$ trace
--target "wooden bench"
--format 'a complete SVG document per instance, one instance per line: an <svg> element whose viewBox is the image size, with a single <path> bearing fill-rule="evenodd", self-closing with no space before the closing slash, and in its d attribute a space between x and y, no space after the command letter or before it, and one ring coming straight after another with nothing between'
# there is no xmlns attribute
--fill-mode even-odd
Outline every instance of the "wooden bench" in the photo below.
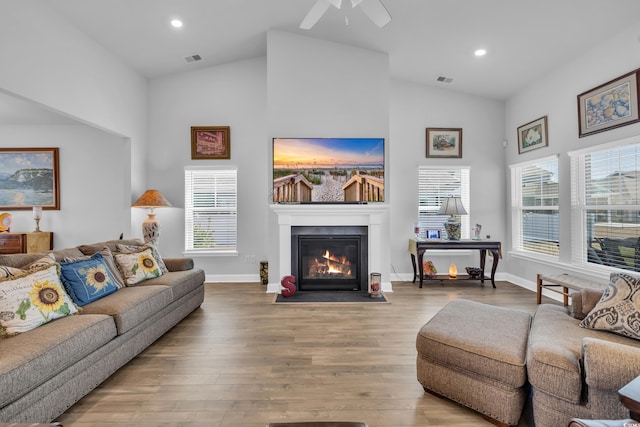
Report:
<svg viewBox="0 0 640 427"><path fill-rule="evenodd" d="M572 276L568 274L550 275L537 274L537 304L541 304L542 290L546 289L553 292L558 293L563 295L563 300L564 306L568 306L569 289L580 291L579 290L587 288L604 289L607 285ZM562 290L556 288L561 286Z"/></svg>

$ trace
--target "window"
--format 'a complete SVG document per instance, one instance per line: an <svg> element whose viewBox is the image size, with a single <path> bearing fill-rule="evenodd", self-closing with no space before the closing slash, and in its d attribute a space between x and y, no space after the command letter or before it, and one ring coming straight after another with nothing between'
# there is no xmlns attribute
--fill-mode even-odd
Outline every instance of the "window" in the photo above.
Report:
<svg viewBox="0 0 640 427"><path fill-rule="evenodd" d="M574 263L592 266L598 265L640 272L640 174L640 142L635 138L629 140L576 152L570 153L572 173L572 221L574 225L572 243L573 259Z"/></svg>
<svg viewBox="0 0 640 427"><path fill-rule="evenodd" d="M514 250L559 257L559 205L558 156L550 158L540 159L534 161L511 166L512 233Z"/></svg>
<svg viewBox="0 0 640 427"><path fill-rule="evenodd" d="M437 213L444 199L449 196L459 196L466 210L470 215L470 168L438 168L422 166L419 169L418 197L419 201L419 220L422 238L428 230L440 230L442 237L446 236L443 224L448 219L448 215L438 215ZM470 224L469 215L461 215L461 221L462 225L461 238L466 239L470 237Z"/></svg>
<svg viewBox="0 0 640 427"><path fill-rule="evenodd" d="M237 249L237 170L226 168L222 169L187 167L185 171L185 251L192 254L197 253L235 253Z"/></svg>

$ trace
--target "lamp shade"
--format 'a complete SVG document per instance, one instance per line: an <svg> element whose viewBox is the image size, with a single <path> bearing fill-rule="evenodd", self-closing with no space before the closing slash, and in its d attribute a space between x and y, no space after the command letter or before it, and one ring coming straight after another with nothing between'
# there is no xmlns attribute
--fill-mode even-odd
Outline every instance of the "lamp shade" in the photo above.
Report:
<svg viewBox="0 0 640 427"><path fill-rule="evenodd" d="M158 190L146 190L136 201L132 206L138 208L145 208L149 209L147 218L142 225L143 234L145 242L151 242L153 241L158 242L160 234L159 223L155 218L155 213L153 209L163 207L172 207L172 205Z"/></svg>
<svg viewBox="0 0 640 427"><path fill-rule="evenodd" d="M172 205L159 191L155 190L146 190L132 205L132 207L143 208L147 208L172 207Z"/></svg>
<svg viewBox="0 0 640 427"><path fill-rule="evenodd" d="M463 205L460 197L456 196L448 196L443 202L437 214L456 215L466 215L468 214Z"/></svg>

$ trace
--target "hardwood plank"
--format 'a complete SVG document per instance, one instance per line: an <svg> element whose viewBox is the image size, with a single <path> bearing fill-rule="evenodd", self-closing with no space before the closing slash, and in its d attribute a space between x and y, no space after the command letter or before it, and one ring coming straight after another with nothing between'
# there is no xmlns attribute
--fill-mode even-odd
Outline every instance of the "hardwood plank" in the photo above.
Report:
<svg viewBox="0 0 640 427"><path fill-rule="evenodd" d="M231 284L207 284L205 301L200 308L61 416L58 421L67 427L95 427L121 425L151 426L264 427L268 422L313 420L344 421L365 421L372 427L435 426L492 426L482 416L453 402L425 393L416 378L415 366L416 356L415 341L418 330L442 307L451 300L461 298L523 310L533 314L536 308L536 294L507 282L497 282L497 289L479 285L477 281L426 284L422 289L410 282L394 282L394 292L386 294L391 304L331 305L289 305L273 304L273 295L265 293L265 286L255 283ZM526 416L518 426L531 425ZM544 297L543 302L556 302Z"/></svg>

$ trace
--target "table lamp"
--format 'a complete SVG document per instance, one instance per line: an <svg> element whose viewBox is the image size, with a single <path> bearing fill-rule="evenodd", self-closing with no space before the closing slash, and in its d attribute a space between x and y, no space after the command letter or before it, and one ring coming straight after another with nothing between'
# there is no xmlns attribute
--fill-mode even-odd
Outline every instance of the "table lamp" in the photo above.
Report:
<svg viewBox="0 0 640 427"><path fill-rule="evenodd" d="M443 215L449 215L448 221L443 224L448 236L448 240L460 240L461 234L461 224L457 216L462 215L466 215L468 214L463 205L459 196L448 196L443 202L438 212L436 213Z"/></svg>
<svg viewBox="0 0 640 427"><path fill-rule="evenodd" d="M143 235L145 242L158 241L160 236L159 229L159 222L155 218L156 213L154 211L155 208L168 207L172 207L172 205L158 190L146 190L132 205L132 207L149 209L147 218L142 224Z"/></svg>

